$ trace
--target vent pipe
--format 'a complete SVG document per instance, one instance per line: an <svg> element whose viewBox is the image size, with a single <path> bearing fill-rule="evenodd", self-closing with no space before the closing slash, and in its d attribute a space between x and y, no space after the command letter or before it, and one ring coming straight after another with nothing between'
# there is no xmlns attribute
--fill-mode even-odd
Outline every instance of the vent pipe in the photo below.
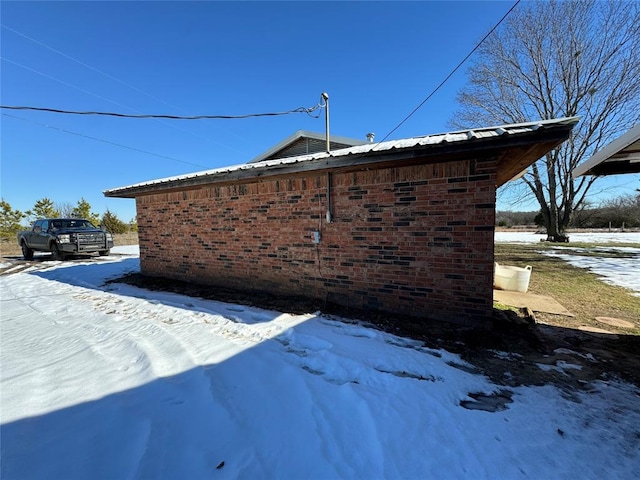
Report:
<svg viewBox="0 0 640 480"><path fill-rule="evenodd" d="M371 132L366 134L366 138L368 139L369 143L373 143L375 137L375 133Z"/></svg>

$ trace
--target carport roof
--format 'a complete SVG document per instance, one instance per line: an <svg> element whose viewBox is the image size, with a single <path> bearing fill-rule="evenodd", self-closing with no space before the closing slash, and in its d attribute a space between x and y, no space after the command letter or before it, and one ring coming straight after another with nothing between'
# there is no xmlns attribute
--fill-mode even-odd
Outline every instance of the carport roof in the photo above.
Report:
<svg viewBox="0 0 640 480"><path fill-rule="evenodd" d="M574 178L583 175L596 175L600 176L630 173L640 173L640 124L637 124L626 133L609 144L573 170L572 174Z"/></svg>
<svg viewBox="0 0 640 480"><path fill-rule="evenodd" d="M497 185L501 185L515 177L550 150L566 140L580 117L568 117L559 119L472 129L355 146L329 152L321 152L294 157L275 159L220 168L143 182L132 185L105 190L104 195L108 197L132 198L166 191L199 188L205 185L255 180L271 177L314 171L331 171L337 169L357 169L373 165L392 165L423 160L451 161L472 155L490 154L496 156L498 163Z"/></svg>

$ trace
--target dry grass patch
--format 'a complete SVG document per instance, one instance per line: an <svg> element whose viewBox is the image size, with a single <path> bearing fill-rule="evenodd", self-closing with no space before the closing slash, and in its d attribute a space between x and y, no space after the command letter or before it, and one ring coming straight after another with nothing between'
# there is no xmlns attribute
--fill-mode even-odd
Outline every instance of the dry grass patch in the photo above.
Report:
<svg viewBox="0 0 640 480"><path fill-rule="evenodd" d="M130 233L118 234L114 234L114 244L115 246L138 245L138 236L137 232L128 232Z"/></svg>
<svg viewBox="0 0 640 480"><path fill-rule="evenodd" d="M575 315L574 318L548 314L536 314L540 321L554 325L573 328L583 325L604 328L612 331L617 329L601 325L596 321L596 317L613 317L632 322L636 326L635 330L617 330L623 333L640 335L640 297L635 296L627 289L606 284L594 274L585 269L572 266L562 259L544 255L539 251L552 248L548 245L495 244L495 261L501 264L519 266L532 265L532 269L529 292L553 297ZM593 245L577 244L570 247L587 249L576 253L583 256L596 255L618 256L623 254L603 254L593 249ZM568 250L569 254L574 253Z"/></svg>

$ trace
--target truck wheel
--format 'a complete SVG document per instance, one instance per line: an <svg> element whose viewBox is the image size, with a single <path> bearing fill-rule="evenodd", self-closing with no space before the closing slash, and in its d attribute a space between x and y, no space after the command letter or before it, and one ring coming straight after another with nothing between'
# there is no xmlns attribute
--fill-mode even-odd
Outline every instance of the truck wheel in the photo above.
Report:
<svg viewBox="0 0 640 480"><path fill-rule="evenodd" d="M33 260L34 255L34 251L25 244L27 243L23 241L21 244L22 253L25 260Z"/></svg>
<svg viewBox="0 0 640 480"><path fill-rule="evenodd" d="M110 250L108 249L106 250L102 250L98 252L99 254L99 256L108 256L110 252Z"/></svg>
<svg viewBox="0 0 640 480"><path fill-rule="evenodd" d="M51 252L53 260L58 260L62 261L65 259L65 255L60 250L57 244L56 243L52 243L50 247Z"/></svg>

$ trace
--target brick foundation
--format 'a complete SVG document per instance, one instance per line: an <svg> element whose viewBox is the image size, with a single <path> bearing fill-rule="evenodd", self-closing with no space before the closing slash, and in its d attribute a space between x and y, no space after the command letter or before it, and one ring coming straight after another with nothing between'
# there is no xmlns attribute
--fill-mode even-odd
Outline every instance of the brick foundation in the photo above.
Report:
<svg viewBox="0 0 640 480"><path fill-rule="evenodd" d="M492 313L493 244L495 209L496 162L492 159L475 159L428 164L331 174L331 223L326 223L328 173L313 173L221 186L212 185L197 189L136 197L142 273L238 289L267 291L277 295L302 295L357 308L371 309L422 318L430 318L472 324L488 319ZM313 243L313 232L320 232L320 243Z"/></svg>

